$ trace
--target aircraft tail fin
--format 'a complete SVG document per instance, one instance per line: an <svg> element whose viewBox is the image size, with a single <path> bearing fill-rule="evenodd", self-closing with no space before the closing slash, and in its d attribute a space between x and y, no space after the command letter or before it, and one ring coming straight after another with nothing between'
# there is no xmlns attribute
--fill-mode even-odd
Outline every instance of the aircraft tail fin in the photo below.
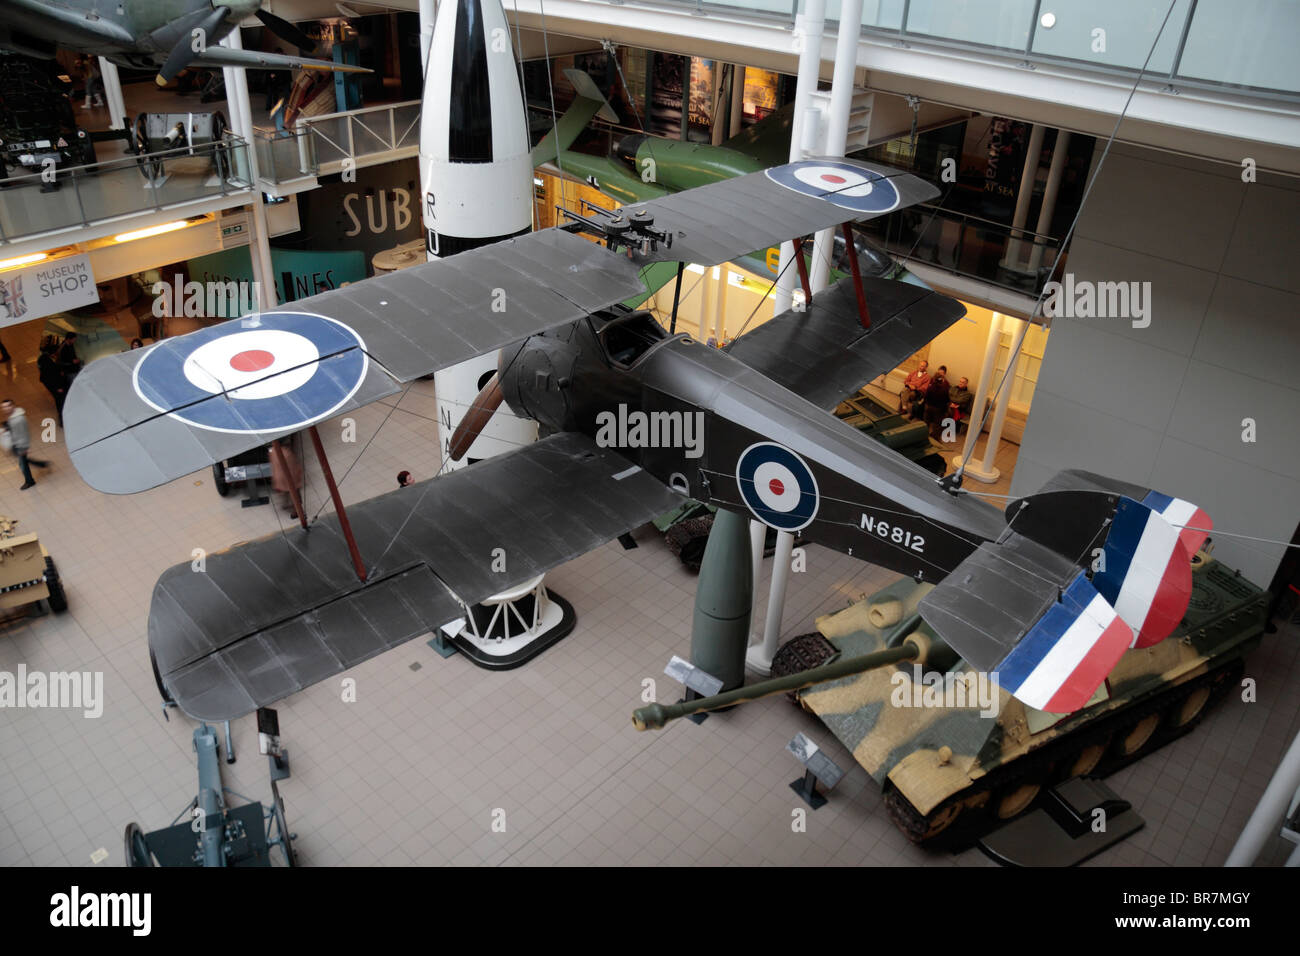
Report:
<svg viewBox="0 0 1300 956"><path fill-rule="evenodd" d="M1065 471L1052 478L1039 493L1014 501L1007 509L1009 527L997 542L982 544L921 601L921 616L974 667L997 673L1003 687L1032 707L1063 714L1086 705L1127 648L1153 646L1173 632L1186 612L1192 593L1191 557L1204 541L1211 522L1204 512L1190 503L1139 486L1080 471Z"/></svg>
<svg viewBox="0 0 1300 956"><path fill-rule="evenodd" d="M558 120L552 130L546 134L533 150L532 159L534 167L556 160L559 153L569 148L594 116L598 116L608 122L617 123L620 119L587 72L571 68L564 70L564 74L574 86L576 95L571 105Z"/></svg>
<svg viewBox="0 0 1300 956"><path fill-rule="evenodd" d="M1168 636L1180 622L1191 596L1191 558L1204 542L1212 524L1205 512L1191 503L1140 486L1073 469L1059 473L1038 493L1011 503L1006 512L1013 529L1063 554L1091 572L1092 583L1135 632L1135 647L1151 646Z"/></svg>
<svg viewBox="0 0 1300 956"><path fill-rule="evenodd" d="M1010 532L996 543L983 543L920 602L921 617L973 667L996 674L1002 687L1032 707L1055 713L1069 713L1086 705L1132 641L1133 633L1078 565L1027 537Z"/></svg>

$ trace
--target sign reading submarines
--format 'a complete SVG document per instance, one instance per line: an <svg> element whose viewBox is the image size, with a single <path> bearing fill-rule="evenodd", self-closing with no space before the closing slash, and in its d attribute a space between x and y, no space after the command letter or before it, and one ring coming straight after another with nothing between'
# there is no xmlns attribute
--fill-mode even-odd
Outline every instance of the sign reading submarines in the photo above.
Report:
<svg viewBox="0 0 1300 956"><path fill-rule="evenodd" d="M85 254L65 257L19 269L0 272L0 328L95 303L99 298L89 258Z"/></svg>

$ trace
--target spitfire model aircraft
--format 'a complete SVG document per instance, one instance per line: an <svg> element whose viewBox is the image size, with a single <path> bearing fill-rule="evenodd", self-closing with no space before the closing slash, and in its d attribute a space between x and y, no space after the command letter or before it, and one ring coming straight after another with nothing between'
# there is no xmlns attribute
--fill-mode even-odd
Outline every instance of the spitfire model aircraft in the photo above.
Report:
<svg viewBox="0 0 1300 956"><path fill-rule="evenodd" d="M1209 522L1194 506L1136 486L1070 471L1003 511L914 465L830 414L842 397L897 364L965 314L959 302L919 286L853 275L741 337L725 352L668 332L649 314L617 305L639 291L639 270L653 261L724 262L759 246L868 218L935 196L934 187L893 169L840 159L810 159L735 178L616 211L589 208L564 223L97 361L76 378L64 410L72 462L89 485L110 493L137 493L306 428L336 502L334 515L208 557L204 572L183 563L164 572L153 591L148 640L161 687L190 715L213 722L245 715L464 615L464 608L610 541L692 496L866 561L937 584L921 605L926 621L974 667L1000 673L1002 686L1035 707L1062 713L1082 707L1126 650L1168 636L1189 603L1192 560ZM451 443L458 454L501 402L544 425L549 437L478 464L343 508L314 426L441 368L500 349L500 363ZM492 571L494 547L508 543L507 571Z"/></svg>
<svg viewBox="0 0 1300 956"><path fill-rule="evenodd" d="M272 33L301 50L313 52L316 44L292 23L261 9L261 0L153 0L127 3L120 0L5 0L0 6L0 47L37 58L52 58L57 47L106 58L121 67L157 70L159 83L167 83L188 67L244 67L252 69L288 69L292 67L348 72L370 72L363 68L316 59L222 47L217 44L246 17L253 14Z"/></svg>

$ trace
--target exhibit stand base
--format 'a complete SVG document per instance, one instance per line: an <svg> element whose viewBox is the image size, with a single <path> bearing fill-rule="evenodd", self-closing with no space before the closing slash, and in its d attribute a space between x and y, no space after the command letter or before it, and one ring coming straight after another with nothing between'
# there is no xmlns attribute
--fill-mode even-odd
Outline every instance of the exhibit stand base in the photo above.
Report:
<svg viewBox="0 0 1300 956"><path fill-rule="evenodd" d="M443 626L428 645L446 658L459 651L481 668L503 670L520 666L571 633L576 623L576 616L571 604L561 596L547 590L540 575L510 590L497 594L474 606L464 605L465 616Z"/></svg>
<svg viewBox="0 0 1300 956"><path fill-rule="evenodd" d="M816 790L817 781L812 771L808 770L803 777L790 782L789 786L797 794L814 810L818 809L827 803L827 799Z"/></svg>
<svg viewBox="0 0 1300 956"><path fill-rule="evenodd" d="M985 470L976 462L971 462L963 472L963 476L985 483L991 484L996 482L1000 477L1000 470L996 467ZM953 458L951 462L952 469L962 468L963 457L959 455Z"/></svg>

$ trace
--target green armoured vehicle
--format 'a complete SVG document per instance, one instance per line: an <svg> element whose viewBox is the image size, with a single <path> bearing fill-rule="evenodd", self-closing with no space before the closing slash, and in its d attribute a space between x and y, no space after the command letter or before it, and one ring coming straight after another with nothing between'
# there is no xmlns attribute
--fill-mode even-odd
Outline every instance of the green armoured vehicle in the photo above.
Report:
<svg viewBox="0 0 1300 956"><path fill-rule="evenodd" d="M1240 683L1245 655L1257 645L1267 622L1268 593L1201 552L1194 560L1192 598L1180 626L1160 644L1127 651L1089 705L1067 716L1033 710L971 669L921 620L916 608L931 586L903 578L873 596L817 621L820 633L793 638L778 653L770 680L721 695L676 705L651 705L636 712L634 723L641 729L660 726L676 717L801 688L797 701L818 716L881 787L890 817L915 843L959 847L1030 808L1043 788L1077 775L1105 776L1190 730L1203 716L1208 705Z"/></svg>
<svg viewBox="0 0 1300 956"><path fill-rule="evenodd" d="M928 426L922 421L909 419L901 413L890 408L864 389L839 404L834 411L836 416L865 434L869 435L939 477L944 477L947 465L939 453L940 447L931 440Z"/></svg>

